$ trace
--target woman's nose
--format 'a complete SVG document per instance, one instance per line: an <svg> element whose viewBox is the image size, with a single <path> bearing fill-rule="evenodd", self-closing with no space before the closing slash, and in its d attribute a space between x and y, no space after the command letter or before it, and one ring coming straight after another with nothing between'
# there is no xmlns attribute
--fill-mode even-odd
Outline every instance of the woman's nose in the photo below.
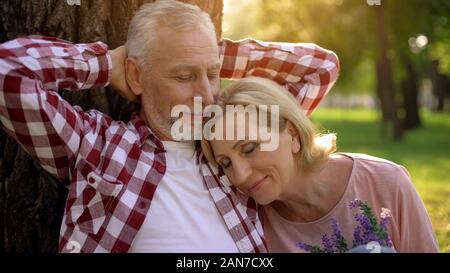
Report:
<svg viewBox="0 0 450 273"><path fill-rule="evenodd" d="M245 160L241 160L237 162L235 162L234 173L234 179L236 186L240 186L246 183L248 179L251 174L251 167L249 163Z"/></svg>

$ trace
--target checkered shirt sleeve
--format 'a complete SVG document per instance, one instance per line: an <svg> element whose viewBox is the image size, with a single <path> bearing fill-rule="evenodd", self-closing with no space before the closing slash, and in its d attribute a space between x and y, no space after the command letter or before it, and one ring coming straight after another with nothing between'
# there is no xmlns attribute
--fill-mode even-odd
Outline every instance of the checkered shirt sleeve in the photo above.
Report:
<svg viewBox="0 0 450 273"><path fill-rule="evenodd" d="M336 81L339 73L339 61L336 54L317 45L309 43L273 43L263 42L251 39L246 39L238 41L224 39L219 42L220 48L220 55L222 62L221 77L235 79L250 76L257 76L267 78L275 81L285 87L298 100L300 105L304 110L308 117L314 110L330 90Z"/></svg>

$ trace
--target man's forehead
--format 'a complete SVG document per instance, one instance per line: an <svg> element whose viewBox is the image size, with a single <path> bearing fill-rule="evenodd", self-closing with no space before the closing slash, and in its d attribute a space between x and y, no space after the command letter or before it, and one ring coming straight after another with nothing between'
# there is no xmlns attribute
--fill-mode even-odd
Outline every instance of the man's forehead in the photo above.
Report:
<svg viewBox="0 0 450 273"><path fill-rule="evenodd" d="M153 41L165 48L168 46L173 45L179 48L188 49L188 51L191 46L193 51L198 47L206 49L208 47L211 49L216 49L218 44L214 32L209 31L207 28L201 27L195 29L175 30L171 28L167 27L162 27L153 35L157 38Z"/></svg>
<svg viewBox="0 0 450 273"><path fill-rule="evenodd" d="M192 32L193 36L189 35L189 32L182 32L172 37L176 32L170 29L165 28L169 33L164 35L162 30L159 31L159 39L155 40L150 50L151 61L154 65L167 72L176 73L179 71L211 71L215 69L220 69L221 64L220 62L218 46L215 40L213 40L208 37L208 33L201 31Z"/></svg>

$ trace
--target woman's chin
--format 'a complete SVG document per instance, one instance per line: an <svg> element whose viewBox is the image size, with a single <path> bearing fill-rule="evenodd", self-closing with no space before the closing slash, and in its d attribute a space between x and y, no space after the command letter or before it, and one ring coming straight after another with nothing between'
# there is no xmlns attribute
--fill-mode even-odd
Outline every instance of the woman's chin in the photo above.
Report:
<svg viewBox="0 0 450 273"><path fill-rule="evenodd" d="M260 205L264 206L268 205L274 201L275 201L275 200L264 198L259 198L253 197L254 200Z"/></svg>

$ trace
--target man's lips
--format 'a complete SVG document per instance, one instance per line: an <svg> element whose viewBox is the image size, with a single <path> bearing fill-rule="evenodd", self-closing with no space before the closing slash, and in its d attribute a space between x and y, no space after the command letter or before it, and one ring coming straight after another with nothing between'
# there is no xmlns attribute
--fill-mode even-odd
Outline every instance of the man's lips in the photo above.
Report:
<svg viewBox="0 0 450 273"><path fill-rule="evenodd" d="M259 190L262 185L265 181L268 176L265 176L265 177L258 181L254 183L249 187L247 189L250 193L254 193Z"/></svg>

